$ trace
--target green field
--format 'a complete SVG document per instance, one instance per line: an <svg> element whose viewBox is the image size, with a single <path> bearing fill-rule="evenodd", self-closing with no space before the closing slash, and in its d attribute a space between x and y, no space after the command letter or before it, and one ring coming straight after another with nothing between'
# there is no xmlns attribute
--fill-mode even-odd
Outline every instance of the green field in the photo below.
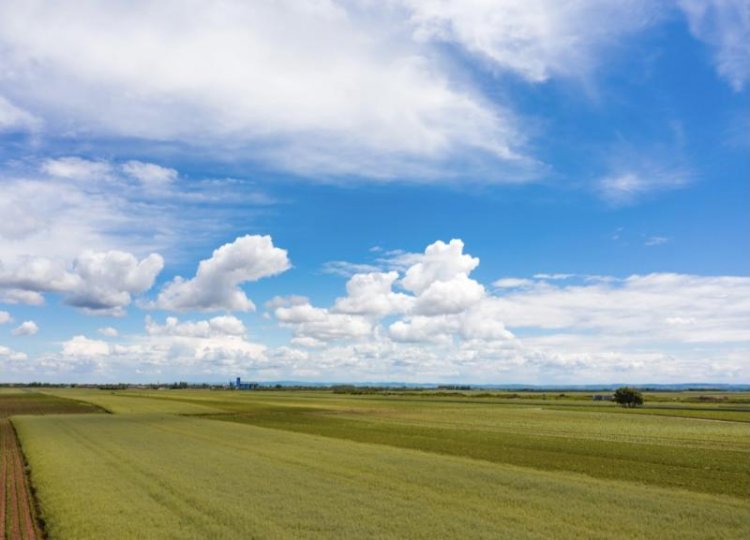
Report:
<svg viewBox="0 0 750 540"><path fill-rule="evenodd" d="M750 410L740 394L737 403L692 401L693 395L661 400L642 410L625 411L607 403L533 396L517 399L499 394L482 397L445 394L346 395L327 392L276 392L55 390L55 395L93 403L115 414L105 415L19 416L14 419L51 538L233 538L326 537L647 538L749 538L750 534Z"/></svg>

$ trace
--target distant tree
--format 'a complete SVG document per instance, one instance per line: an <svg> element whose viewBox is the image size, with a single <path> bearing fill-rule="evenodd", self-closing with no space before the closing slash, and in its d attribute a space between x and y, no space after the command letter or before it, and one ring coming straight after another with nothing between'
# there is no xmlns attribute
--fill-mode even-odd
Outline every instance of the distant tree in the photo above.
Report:
<svg viewBox="0 0 750 540"><path fill-rule="evenodd" d="M614 401L624 407L634 407L642 405L644 401L641 392L632 387L619 387L614 394Z"/></svg>

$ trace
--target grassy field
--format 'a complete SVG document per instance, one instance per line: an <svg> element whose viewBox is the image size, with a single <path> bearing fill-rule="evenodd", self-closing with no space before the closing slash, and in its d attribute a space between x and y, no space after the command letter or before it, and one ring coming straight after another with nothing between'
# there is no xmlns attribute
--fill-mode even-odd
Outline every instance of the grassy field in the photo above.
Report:
<svg viewBox="0 0 750 540"><path fill-rule="evenodd" d="M499 396L478 399L455 395L345 395L321 392L272 392L56 390L54 394L92 402L116 414L83 416L19 417L13 419L31 465L32 475L51 538L158 538L399 537L574 538L613 537L662 538L738 538L750 536L750 410L740 402L732 405L733 418L705 419L727 403L690 403L690 396L649 409L624 412L610 403L536 397L522 400ZM689 415L663 416L665 406Z"/></svg>
<svg viewBox="0 0 750 540"><path fill-rule="evenodd" d="M27 390L9 389L3 388L0 392L0 540L8 539L15 540L30 540L42 538L42 532L35 506L31 488L28 482L25 465L15 432L8 417L24 414L40 415L61 413L74 414L100 412L99 408L89 403L64 399Z"/></svg>

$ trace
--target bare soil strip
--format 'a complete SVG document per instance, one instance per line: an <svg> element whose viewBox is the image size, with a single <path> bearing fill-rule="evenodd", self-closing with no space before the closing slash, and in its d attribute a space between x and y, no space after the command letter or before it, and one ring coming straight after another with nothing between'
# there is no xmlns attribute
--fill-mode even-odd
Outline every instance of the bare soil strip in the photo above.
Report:
<svg viewBox="0 0 750 540"><path fill-rule="evenodd" d="M42 539L43 535L36 518L35 508L27 476L25 470L23 458L15 432L8 418L0 418L0 493L0 540L31 540Z"/></svg>

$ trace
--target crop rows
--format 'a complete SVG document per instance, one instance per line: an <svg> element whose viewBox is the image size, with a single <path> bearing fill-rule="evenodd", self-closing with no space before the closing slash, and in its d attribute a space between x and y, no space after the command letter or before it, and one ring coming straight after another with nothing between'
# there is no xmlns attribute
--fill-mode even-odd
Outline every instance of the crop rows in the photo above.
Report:
<svg viewBox="0 0 750 540"><path fill-rule="evenodd" d="M25 472L23 459L15 432L9 420L0 418L0 488L2 492L0 496L0 540L29 540L42 537L36 519L32 496Z"/></svg>

